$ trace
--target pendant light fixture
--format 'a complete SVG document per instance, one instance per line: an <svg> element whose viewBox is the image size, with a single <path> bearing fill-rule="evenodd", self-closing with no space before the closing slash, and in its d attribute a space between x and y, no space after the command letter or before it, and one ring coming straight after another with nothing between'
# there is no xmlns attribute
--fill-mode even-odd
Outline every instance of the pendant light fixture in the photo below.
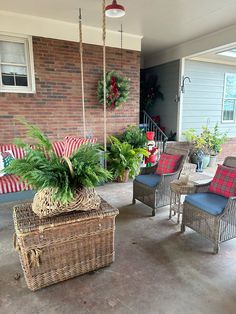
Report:
<svg viewBox="0 0 236 314"><path fill-rule="evenodd" d="M112 4L106 6L105 12L107 17L116 18L117 18L121 17L125 15L125 8L121 5L117 4L117 1L115 0L113 0Z"/></svg>

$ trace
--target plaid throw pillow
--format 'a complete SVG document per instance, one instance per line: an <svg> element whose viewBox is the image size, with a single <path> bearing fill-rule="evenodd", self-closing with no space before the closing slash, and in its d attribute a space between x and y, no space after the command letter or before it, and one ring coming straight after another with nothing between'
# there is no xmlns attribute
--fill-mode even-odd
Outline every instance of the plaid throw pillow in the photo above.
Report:
<svg viewBox="0 0 236 314"><path fill-rule="evenodd" d="M177 170L181 157L181 155L171 155L163 153L160 157L156 171L156 174L163 175L161 174L171 173L175 172Z"/></svg>
<svg viewBox="0 0 236 314"><path fill-rule="evenodd" d="M232 196L236 196L236 170L235 168L227 167L219 164L215 175L209 187L208 191L216 194L221 195L227 198Z"/></svg>
<svg viewBox="0 0 236 314"><path fill-rule="evenodd" d="M69 157L73 154L75 150L79 149L80 146L86 143L96 143L97 139L95 138L84 138L72 137L66 136L65 139L64 153L63 155L67 157Z"/></svg>

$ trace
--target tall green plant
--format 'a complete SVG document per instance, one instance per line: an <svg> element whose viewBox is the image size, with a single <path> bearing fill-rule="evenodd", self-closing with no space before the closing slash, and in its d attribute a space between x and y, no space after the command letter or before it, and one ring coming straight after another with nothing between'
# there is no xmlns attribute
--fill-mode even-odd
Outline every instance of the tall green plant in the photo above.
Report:
<svg viewBox="0 0 236 314"><path fill-rule="evenodd" d="M133 148L130 144L126 142L122 142L114 136L109 137L111 144L110 150L108 154L108 159L109 167L113 174L114 178L120 177L122 181L125 175L125 171L128 170L129 172L129 178L133 178L134 176L138 174L141 160L142 160L143 156L148 156L147 150L140 148Z"/></svg>
<svg viewBox="0 0 236 314"><path fill-rule="evenodd" d="M9 174L15 174L25 181L35 189L40 190L44 188L55 188L55 200L61 201L62 203L67 204L73 200L75 191L77 188L86 187L95 187L100 181L105 181L111 178L111 173L100 166L100 153L99 146L89 143L81 146L69 159L72 165L73 171L72 174L68 164L65 159L56 155L52 149L52 145L49 140L37 127L27 124L28 134L35 142L34 148L31 148L28 144L21 140L17 140L17 142L23 149L24 147L26 153L24 159L14 159L11 163L4 171Z"/></svg>
<svg viewBox="0 0 236 314"><path fill-rule="evenodd" d="M212 155L216 155L221 152L222 148L222 144L223 144L226 142L227 138L227 132L222 133L219 129L218 123L217 122L213 129L213 131L211 134L210 139L211 137L210 144L210 150Z"/></svg>

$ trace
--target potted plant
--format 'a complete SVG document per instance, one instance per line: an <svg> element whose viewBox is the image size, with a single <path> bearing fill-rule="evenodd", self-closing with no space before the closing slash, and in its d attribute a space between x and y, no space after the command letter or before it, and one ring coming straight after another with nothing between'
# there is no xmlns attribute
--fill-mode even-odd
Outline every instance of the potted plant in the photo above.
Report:
<svg viewBox="0 0 236 314"><path fill-rule="evenodd" d="M110 149L108 153L108 164L111 171L115 180L119 182L127 182L129 178L134 178L134 176L138 174L140 167L140 162L144 156L148 156L147 150L143 148L135 148L130 144L126 142L122 142L117 138L113 136L110 136L109 139L111 143Z"/></svg>
<svg viewBox="0 0 236 314"><path fill-rule="evenodd" d="M209 165L210 167L214 167L216 165L216 161L217 155L221 152L222 148L222 145L226 142L227 138L227 132L224 133L220 132L219 128L218 123L216 123L213 129L213 132L211 132L210 137L210 147L209 145L210 151L210 161Z"/></svg>
<svg viewBox="0 0 236 314"><path fill-rule="evenodd" d="M192 163L197 164L197 172L201 172L208 166L210 158L208 144L206 139L206 135L204 133L204 129L203 132L199 135L197 135L195 129L191 128L182 133L185 136L186 140L190 142L192 146L192 149L190 157Z"/></svg>
<svg viewBox="0 0 236 314"><path fill-rule="evenodd" d="M145 133L145 131L134 125L128 125L128 126L123 133L120 138L121 142L126 142L130 144L133 148L144 148L146 145L147 141Z"/></svg>
<svg viewBox="0 0 236 314"><path fill-rule="evenodd" d="M82 145L79 149L75 151L71 157L60 157L55 154L53 150L52 145L48 138L36 127L25 123L28 129L28 137L32 138L34 142L33 146L26 143L18 139L15 143L26 151L24 159L14 159L11 163L4 171L9 174L15 174L25 181L34 189L38 191L35 196L32 206L33 211L41 217L52 216L61 212L76 210L80 209L83 210L95 209L99 207L100 203L100 199L93 188L102 181L108 180L111 176L110 172L103 168L100 164L100 150L98 145L92 144Z"/></svg>

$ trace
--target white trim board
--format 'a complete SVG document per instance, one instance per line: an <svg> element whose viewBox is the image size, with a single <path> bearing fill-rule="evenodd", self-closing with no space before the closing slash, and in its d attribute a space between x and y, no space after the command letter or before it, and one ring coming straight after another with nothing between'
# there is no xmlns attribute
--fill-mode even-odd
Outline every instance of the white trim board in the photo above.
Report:
<svg viewBox="0 0 236 314"><path fill-rule="evenodd" d="M37 36L78 42L79 40L79 31L78 24L72 23L35 16L26 15L5 11L0 11L0 28L1 32L4 32L18 34L24 34L33 36ZM102 45L102 29L85 25L83 25L83 39L84 43L99 45ZM127 33L123 32L123 48L137 51L141 51L141 44L142 36ZM120 32L110 31L112 30L107 30L107 40L106 45L110 47L120 48Z"/></svg>

